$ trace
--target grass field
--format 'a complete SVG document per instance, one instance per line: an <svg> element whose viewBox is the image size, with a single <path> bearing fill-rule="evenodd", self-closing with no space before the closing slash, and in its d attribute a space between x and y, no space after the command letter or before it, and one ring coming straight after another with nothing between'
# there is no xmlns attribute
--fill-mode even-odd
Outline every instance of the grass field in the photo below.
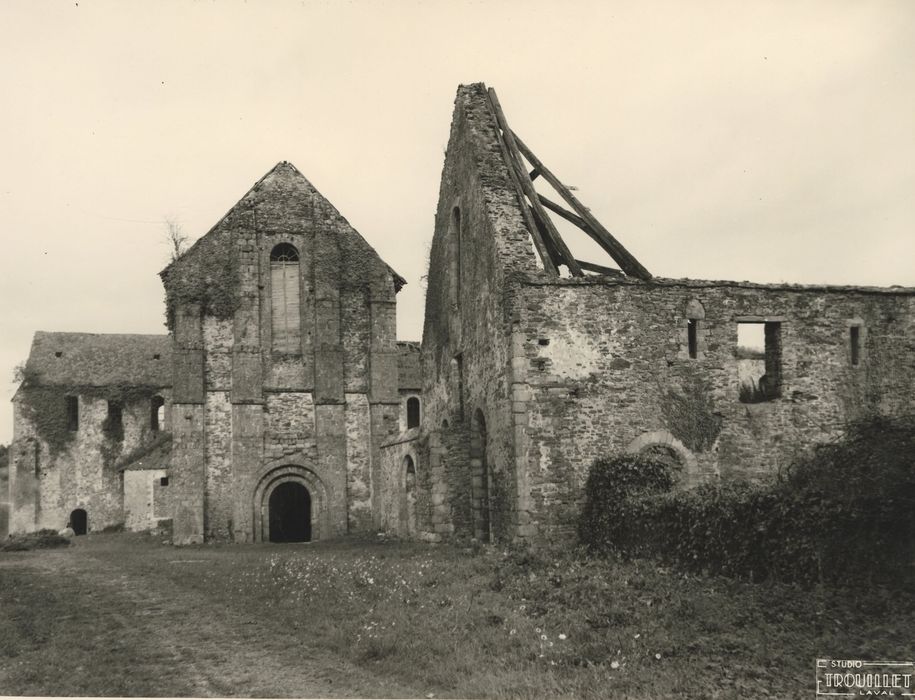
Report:
<svg viewBox="0 0 915 700"><path fill-rule="evenodd" d="M570 550L535 556L496 548L464 549L403 543L346 540L305 545L210 546L173 548L138 535L83 536L65 549L0 553L0 694L83 695L318 697L609 697L808 698L814 694L815 657L915 659L915 590L858 589L803 591L782 585L750 585L725 579L685 576L648 562L588 561Z"/></svg>

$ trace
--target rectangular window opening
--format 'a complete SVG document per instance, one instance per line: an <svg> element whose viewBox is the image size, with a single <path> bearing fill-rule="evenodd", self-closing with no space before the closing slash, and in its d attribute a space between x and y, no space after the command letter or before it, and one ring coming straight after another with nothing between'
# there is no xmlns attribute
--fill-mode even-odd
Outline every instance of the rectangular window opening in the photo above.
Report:
<svg viewBox="0 0 915 700"><path fill-rule="evenodd" d="M123 439L123 409L122 404L118 401L108 400L108 412L107 417L103 425L103 430L107 436L115 440L119 440Z"/></svg>
<svg viewBox="0 0 915 700"><path fill-rule="evenodd" d="M689 358L694 359L698 358L698 337L697 333L698 327L698 320L694 319L688 319L687 322L688 350Z"/></svg>
<svg viewBox="0 0 915 700"><path fill-rule="evenodd" d="M851 366L858 366L860 362L860 326L852 326L849 328L850 354Z"/></svg>
<svg viewBox="0 0 915 700"><path fill-rule="evenodd" d="M150 410L150 429L154 432L161 430L165 422L165 413L164 398L160 396L155 396L151 399Z"/></svg>
<svg viewBox="0 0 915 700"><path fill-rule="evenodd" d="M73 432L78 431L79 423L79 402L77 396L66 396L67 427L68 431Z"/></svg>
<svg viewBox="0 0 915 700"><path fill-rule="evenodd" d="M159 481L160 486L168 486L169 484L169 478L170 477L166 476L165 477L161 477Z"/></svg>
<svg viewBox="0 0 915 700"><path fill-rule="evenodd" d="M738 345L736 354L738 363L738 382L739 398L742 403L758 403L772 400L781 397L782 370L781 322L738 322Z"/></svg>

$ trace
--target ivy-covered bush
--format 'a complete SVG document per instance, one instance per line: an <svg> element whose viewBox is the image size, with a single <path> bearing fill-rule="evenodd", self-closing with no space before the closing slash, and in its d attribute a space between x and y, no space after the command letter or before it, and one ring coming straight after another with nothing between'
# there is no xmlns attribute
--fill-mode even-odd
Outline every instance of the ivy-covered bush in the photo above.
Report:
<svg viewBox="0 0 915 700"><path fill-rule="evenodd" d="M644 509L640 504L647 503L645 497L670 491L676 480L671 463L656 456L652 453L626 454L598 459L591 468L585 490L586 498L579 526L580 540L598 550L612 549L633 554L642 553L641 541L632 538L639 535L628 522Z"/></svg>
<svg viewBox="0 0 915 700"><path fill-rule="evenodd" d="M629 454L597 461L590 471L580 529L581 540L593 551L631 556L655 556L688 569L755 580L774 579L805 584L863 579L885 580L909 577L915 569L915 419L877 419L851 426L841 440L821 446L795 464L778 480L764 485L740 482L710 483L688 491L672 491L672 482L656 472L664 463L649 465L643 477L630 474L644 464Z"/></svg>

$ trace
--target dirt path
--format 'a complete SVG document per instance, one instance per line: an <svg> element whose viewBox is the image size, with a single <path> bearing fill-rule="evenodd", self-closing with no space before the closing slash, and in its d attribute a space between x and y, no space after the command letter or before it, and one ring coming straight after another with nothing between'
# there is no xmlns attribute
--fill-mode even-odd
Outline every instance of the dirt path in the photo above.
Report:
<svg viewBox="0 0 915 700"><path fill-rule="evenodd" d="M58 617L64 624L67 618L80 618L80 625L92 620L85 634L117 641L128 632L132 649L107 648L103 664L123 664L123 674L133 673L131 653L149 659L169 680L157 690L154 677L150 680L152 695L171 693L166 688L186 688L188 696L317 697L424 697L420 691L393 684L322 649L320 638L304 646L301 637L273 630L266 634L255 615L218 605L199 592L182 586L167 577L151 577L131 566L129 557L119 561L116 552L83 546L62 550L28 553L0 561L0 586L16 574L20 580L34 576L44 588L43 599L75 613ZM176 550L161 554L160 566L194 566L193 553ZM74 672L85 671L85 658L74 654ZM4 673L0 670L0 693L4 693ZM52 629L45 635L53 640L56 634ZM59 694L71 694L61 687L57 689Z"/></svg>

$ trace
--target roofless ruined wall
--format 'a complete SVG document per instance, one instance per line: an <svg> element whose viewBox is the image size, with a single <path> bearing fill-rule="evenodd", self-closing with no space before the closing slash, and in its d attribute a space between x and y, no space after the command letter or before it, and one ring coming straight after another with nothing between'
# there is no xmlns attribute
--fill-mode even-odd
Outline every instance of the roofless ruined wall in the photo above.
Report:
<svg viewBox="0 0 915 700"><path fill-rule="evenodd" d="M685 488L707 479L773 476L799 452L837 435L849 422L868 413L899 414L915 409L915 290L823 287L655 279L510 129L493 92L478 84L459 88L444 170L431 257L423 349L426 402L425 428L432 490L431 530L487 538L529 538L535 542L573 537L587 473L595 458L620 451L652 450L680 465ZM548 211L568 220L597 242L621 269L575 259L550 221ZM561 204L533 187L546 180ZM745 333L759 339L755 346L740 337Z"/></svg>
<svg viewBox="0 0 915 700"><path fill-rule="evenodd" d="M710 478L744 475L754 478L774 475L802 450L835 436L848 422L871 411L891 415L915 410L915 290L828 288L675 280L630 282L583 277L577 280L531 280L523 285L518 306L521 340L515 362L526 370L529 440L525 458L530 480L533 520L543 534L573 532L588 468L596 457L620 450L664 449L683 466L686 485ZM738 325L756 325L769 329L763 357L746 359L746 349L738 349ZM749 393L743 366L755 361L771 386Z"/></svg>
<svg viewBox="0 0 915 700"><path fill-rule="evenodd" d="M438 432L429 456L435 506L430 527L437 534L452 532L488 539L493 535L506 538L525 526L524 506L517 497L525 492L516 482L523 477L515 462L515 417L512 408L511 323L507 298L511 288L505 272L516 270L536 270L538 266L504 159L484 87L479 84L459 88L443 173L430 260L422 350L425 406L423 427Z"/></svg>

